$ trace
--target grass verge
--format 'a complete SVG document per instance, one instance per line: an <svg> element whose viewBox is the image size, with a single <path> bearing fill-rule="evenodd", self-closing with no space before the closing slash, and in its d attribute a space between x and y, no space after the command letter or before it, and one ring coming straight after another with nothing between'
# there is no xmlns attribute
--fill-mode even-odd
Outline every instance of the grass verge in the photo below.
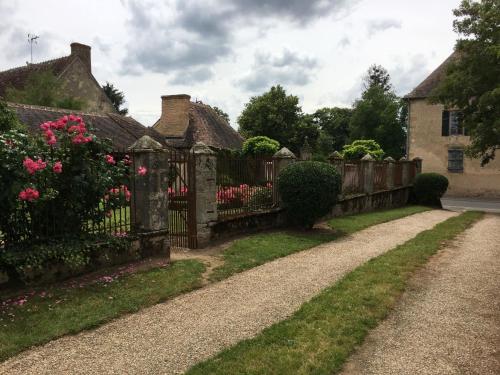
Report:
<svg viewBox="0 0 500 375"><path fill-rule="evenodd" d="M190 369L187 374L329 374L339 371L347 358L363 340L369 330L373 328L387 315L403 291L413 271L420 267L447 241L451 240L481 217L481 213L469 212L440 223L432 229L420 233L416 237L357 268L337 283L303 305L292 317L265 330L256 338L243 341L213 358Z"/></svg>
<svg viewBox="0 0 500 375"><path fill-rule="evenodd" d="M5 359L33 345L38 345L67 334L74 334L86 329L90 329L121 315L138 311L142 308L156 304L174 296L201 286L201 276L206 267L200 262L191 260L176 261L169 266L132 274L119 278L109 284L101 282L79 288L49 288L34 295L22 306L0 307L0 361Z"/></svg>
<svg viewBox="0 0 500 375"><path fill-rule="evenodd" d="M222 280L234 274L260 265L277 258L282 257L328 242L371 226L429 210L430 208L422 206L408 206L400 208L341 217L330 220L328 224L335 231L321 230L315 230L304 232L283 231L253 235L236 241L223 253L224 264L216 268L210 276L210 280Z"/></svg>

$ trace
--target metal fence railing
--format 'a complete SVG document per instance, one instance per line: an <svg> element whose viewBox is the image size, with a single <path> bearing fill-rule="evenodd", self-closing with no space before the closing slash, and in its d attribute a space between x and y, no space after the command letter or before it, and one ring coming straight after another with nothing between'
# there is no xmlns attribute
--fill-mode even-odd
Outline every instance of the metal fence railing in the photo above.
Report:
<svg viewBox="0 0 500 375"><path fill-rule="evenodd" d="M361 162L357 161L346 161L343 166L342 187L342 193L347 195L352 194L356 194L363 193L364 189L364 175L362 166Z"/></svg>
<svg viewBox="0 0 500 375"><path fill-rule="evenodd" d="M269 209L277 206L278 202L276 188L276 161L270 158L241 158L224 155L217 156L217 173L216 177L217 191L217 209L219 218L224 218L238 216Z"/></svg>
<svg viewBox="0 0 500 375"><path fill-rule="evenodd" d="M375 191L378 191L387 189L387 169L388 163L383 161L379 161L374 163L373 180L373 186Z"/></svg>

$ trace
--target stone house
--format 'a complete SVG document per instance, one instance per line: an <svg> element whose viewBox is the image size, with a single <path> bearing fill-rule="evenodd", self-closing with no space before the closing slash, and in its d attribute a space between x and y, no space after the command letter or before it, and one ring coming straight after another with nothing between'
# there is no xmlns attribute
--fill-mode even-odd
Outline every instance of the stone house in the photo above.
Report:
<svg viewBox="0 0 500 375"><path fill-rule="evenodd" d="M447 65L459 56L455 52L450 56L422 82L405 97L409 104L409 120L407 150L410 159L417 157L423 158L423 172L435 172L445 175L449 180L450 184L447 195L451 196L474 197L500 197L500 157L481 167L479 160L468 158L464 153L464 149L470 142L468 130L461 125L459 112L451 108L447 108L440 104L431 104L427 100L431 92L445 75Z"/></svg>
<svg viewBox="0 0 500 375"><path fill-rule="evenodd" d="M242 136L227 123L227 121L217 114L211 106L202 103L190 101L190 96L185 94L167 95L161 97L162 101L162 107L161 116L153 126L153 128L164 137L168 145L178 149L189 149L198 142L202 142L208 146L221 149L241 149L244 140Z"/></svg>
<svg viewBox="0 0 500 375"><path fill-rule="evenodd" d="M0 72L0 97L4 96L7 88L12 87L18 89L22 89L30 75L36 72L51 71L58 79L61 83L62 89L69 97L72 97L82 102L83 106L82 110L86 112L101 113L116 113L115 109L100 85L92 74L91 57L91 47L80 43L70 43L71 51L70 55L39 63L30 64Z"/></svg>

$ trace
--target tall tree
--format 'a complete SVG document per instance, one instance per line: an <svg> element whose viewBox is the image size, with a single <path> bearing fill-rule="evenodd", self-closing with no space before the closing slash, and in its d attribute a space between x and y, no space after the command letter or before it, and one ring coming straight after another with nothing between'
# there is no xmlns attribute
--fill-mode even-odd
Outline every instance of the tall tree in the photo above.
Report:
<svg viewBox="0 0 500 375"><path fill-rule="evenodd" d="M128 114L128 109L126 108L122 108L122 106L125 102L125 96L123 92L118 90L114 85L108 82L106 82L106 84L102 87L106 95L110 100L113 106L117 111L119 114L124 115L124 116Z"/></svg>
<svg viewBox="0 0 500 375"><path fill-rule="evenodd" d="M238 118L239 132L247 138L262 135L278 141L281 145L292 148L297 151L296 138L297 130L300 124L302 116L302 111L297 96L288 95L282 86L278 85L272 87L269 91L259 96L255 96L251 98Z"/></svg>
<svg viewBox="0 0 500 375"><path fill-rule="evenodd" d="M18 89L11 87L7 88L5 98L8 101L19 103L44 106L78 110L82 108L82 102L74 98L65 95L61 87L61 84L55 75L49 70L43 70L45 71L34 72L29 75L23 88L22 89Z"/></svg>
<svg viewBox="0 0 500 375"><path fill-rule="evenodd" d="M314 121L324 134L321 136L322 140L323 148L325 151L328 140L331 140L331 148L334 150L341 150L344 145L348 142L349 136L349 124L352 114L352 109L335 107L331 108L325 107L315 111L312 115Z"/></svg>
<svg viewBox="0 0 500 375"><path fill-rule="evenodd" d="M351 142L360 139L371 139L376 141L380 145L387 155L397 159L404 155L405 137L405 129L401 119L402 109L402 102L393 91L390 84L390 78L384 68L376 70L383 73L374 79L372 75L373 68L369 68L367 77L365 78L366 88L361 97L355 102L353 112L349 125Z"/></svg>
<svg viewBox="0 0 500 375"><path fill-rule="evenodd" d="M392 89L392 85L390 82L390 76L387 70L380 65L374 64L369 67L369 68L364 80L365 91L374 86L378 86L385 92L390 92Z"/></svg>
<svg viewBox="0 0 500 375"><path fill-rule="evenodd" d="M455 19L453 23L454 31L459 34L455 49L457 53L457 58L449 64L445 77L431 95L431 102L439 102L450 108L455 108L461 111L463 124L469 131L471 138L471 143L467 150L470 157L479 157L483 166L495 157L495 152L500 146L500 2L496 0L485 0L479 1L463 0L458 9L454 10Z"/></svg>

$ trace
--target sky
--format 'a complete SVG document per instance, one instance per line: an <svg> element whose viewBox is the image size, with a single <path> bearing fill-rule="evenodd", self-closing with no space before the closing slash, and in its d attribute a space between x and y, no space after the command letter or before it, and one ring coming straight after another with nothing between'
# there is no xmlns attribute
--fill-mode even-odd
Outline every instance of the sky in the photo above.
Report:
<svg viewBox="0 0 500 375"><path fill-rule="evenodd" d="M20 66L30 60L30 49L27 40L28 33L40 36L33 48L33 63L68 55L71 42L80 42L92 46L92 72L100 83L111 82L125 94L130 115L149 127L159 118L161 110L161 95L188 93L191 98L221 108L230 115L231 125L237 128L237 118L250 98L266 91L273 85L280 84L291 94L298 96L304 112L310 113L321 107L350 106L362 92L362 79L371 64L380 64L388 70L397 95L404 95L419 83L452 52L456 37L452 27L453 17L452 10L458 6L459 0L174 0L167 1L109 0L44 0L0 1L0 71Z"/></svg>

